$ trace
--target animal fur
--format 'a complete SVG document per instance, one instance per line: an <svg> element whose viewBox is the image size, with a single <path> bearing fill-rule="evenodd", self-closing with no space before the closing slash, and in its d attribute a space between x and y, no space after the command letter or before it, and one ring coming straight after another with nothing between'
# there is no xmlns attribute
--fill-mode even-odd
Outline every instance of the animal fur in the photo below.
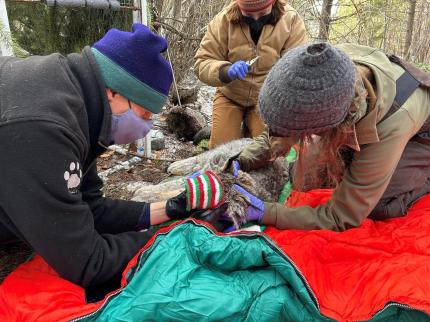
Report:
<svg viewBox="0 0 430 322"><path fill-rule="evenodd" d="M251 139L239 139L223 145L194 157L173 163L168 169L168 172L177 175L185 176L197 171L201 171L212 170L219 176L224 186L225 199L227 206L227 213L237 228L246 222L246 208L250 205L247 199L233 188L233 184L237 184L264 201L272 202L276 202L284 184L288 181L288 165L283 158L276 159L270 166L247 173L239 170L237 178L233 176L231 167L225 167L228 160L238 155L242 149L252 141Z"/></svg>
<svg viewBox="0 0 430 322"><path fill-rule="evenodd" d="M185 176L198 171L215 170L220 170L227 160L238 155L243 149L245 147L252 142L252 139L246 138L232 141L193 157L172 163L168 168L167 172L173 175L180 176Z"/></svg>

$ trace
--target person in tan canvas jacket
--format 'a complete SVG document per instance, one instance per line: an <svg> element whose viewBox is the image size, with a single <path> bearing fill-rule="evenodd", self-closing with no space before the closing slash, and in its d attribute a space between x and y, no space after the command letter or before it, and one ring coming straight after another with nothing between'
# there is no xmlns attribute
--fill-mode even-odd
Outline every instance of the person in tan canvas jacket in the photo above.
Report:
<svg viewBox="0 0 430 322"><path fill-rule="evenodd" d="M288 144L299 142L299 157L294 166L292 180L294 189L301 191L317 188L336 187L329 203L313 208L302 206L293 209L280 204L260 202L245 191L251 203L248 210L250 219L282 229L327 229L340 231L359 226L365 218L379 220L402 216L417 199L430 192L430 75L394 56L390 58L378 49L352 44L345 44L334 47L327 43L317 43L298 47L290 51L278 61L269 74L261 90L259 104L262 116L269 129L242 151L233 164L245 171L264 166L275 158L271 144L272 137L283 137Z"/></svg>
<svg viewBox="0 0 430 322"><path fill-rule="evenodd" d="M214 97L211 136L209 144L210 148L244 136L241 126L243 120L250 134L253 138L263 132L264 124L256 108L257 98L262 84L268 72L281 56L290 49L306 42L305 28L303 20L296 11L282 0L235 0L209 23L207 31L195 56L194 70L200 80L209 85L218 88Z"/></svg>

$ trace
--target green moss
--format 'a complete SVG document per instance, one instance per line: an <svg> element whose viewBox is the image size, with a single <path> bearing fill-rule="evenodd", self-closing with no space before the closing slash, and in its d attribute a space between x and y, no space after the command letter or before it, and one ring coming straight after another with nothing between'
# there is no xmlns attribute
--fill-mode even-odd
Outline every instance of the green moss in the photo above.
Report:
<svg viewBox="0 0 430 322"><path fill-rule="evenodd" d="M195 148L193 152L193 155L197 155L202 153L208 150L209 150L208 144L209 142L209 140L205 139L201 141L200 142Z"/></svg>
<svg viewBox="0 0 430 322"><path fill-rule="evenodd" d="M430 63L418 63L416 64L418 68L422 69L428 72L430 72Z"/></svg>

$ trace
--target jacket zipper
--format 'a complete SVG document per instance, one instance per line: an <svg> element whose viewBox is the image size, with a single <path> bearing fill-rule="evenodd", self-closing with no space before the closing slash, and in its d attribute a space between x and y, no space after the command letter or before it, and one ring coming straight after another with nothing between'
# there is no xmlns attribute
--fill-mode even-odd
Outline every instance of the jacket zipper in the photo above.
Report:
<svg viewBox="0 0 430 322"><path fill-rule="evenodd" d="M252 86L254 81L254 76L253 72L254 66L251 66L251 83L249 89L248 95L246 103L246 107L248 107L250 100L252 90ZM253 52L253 56L256 57L257 57L258 54L256 45L253 44L253 48L252 46Z"/></svg>
<svg viewBox="0 0 430 322"><path fill-rule="evenodd" d="M240 22L240 27L243 34L246 40L247 40L251 47L253 52L253 57L257 57L257 48L258 44L255 44L250 36L248 38L248 36L244 30L243 27L244 22ZM248 96L246 99L245 107L248 107L250 99L252 88L252 83L254 80L254 76L251 76L251 83L249 86ZM252 65L251 68L253 68Z"/></svg>
<svg viewBox="0 0 430 322"><path fill-rule="evenodd" d="M87 167L87 168L83 174L82 177L85 177L86 175L93 165L97 162L97 158L95 158Z"/></svg>
<svg viewBox="0 0 430 322"><path fill-rule="evenodd" d="M98 158L96 157L87 167L85 171L82 176L82 177L86 177L85 176L94 164L96 163ZM100 142L102 141L98 141L98 144L102 147L106 149L108 149L108 147L104 145L104 144Z"/></svg>
<svg viewBox="0 0 430 322"><path fill-rule="evenodd" d="M309 284L304 275L296 265L286 253L280 249L278 245L272 240L262 233L249 232L247 233L237 233L232 236L244 237L246 238L258 236L263 238L275 252L287 261L288 263L292 265L296 272L299 276L304 284L312 299L316 305L320 314L320 305L316 296ZM94 315L104 308L106 304L112 297L117 295L122 292L124 288L121 288L108 296L103 304L95 311L80 317L70 320L70 322L77 322ZM399 307L408 310L417 310L412 307L408 305L393 302L386 305L381 309L371 316L373 318L380 314L389 308L393 306ZM143 254L144 254L152 248L152 245L150 246L139 255L139 259L134 268L139 267L142 261ZM208 228L207 226L202 224L198 223L191 219L192 223L197 226L202 227ZM168 231L158 234L157 237L161 235L166 235L172 231L172 229L168 230ZM217 235L220 237L224 237L228 238L232 235ZM356 322L364 322L369 320L360 320Z"/></svg>
<svg viewBox="0 0 430 322"><path fill-rule="evenodd" d="M293 261L291 260L289 256L280 249L278 245L265 235L260 233L253 233L251 232L246 234L235 234L235 236L250 236L248 235L257 236L262 236L271 247L282 257L292 265L299 276L305 285L308 291L315 303L321 315L320 307L319 303L315 294L312 290L309 283L306 279L303 274ZM402 308L408 310L416 310L422 312L424 311L412 307L408 305L395 302L390 302L392 303L387 304L381 309L376 312L372 315L371 319L380 314L389 308L393 306ZM365 322L369 320L361 320L355 322ZM226 237L225 235L220 237Z"/></svg>
<svg viewBox="0 0 430 322"><path fill-rule="evenodd" d="M383 312L389 308L393 306L402 308L408 310L417 310L412 307L411 306L395 302L393 302L386 304L384 307L373 314L372 313L371 319L372 319ZM360 321L355 321L358 322L365 322L369 320L358 320ZM418 311L422 312L423 311L419 310Z"/></svg>
<svg viewBox="0 0 430 322"><path fill-rule="evenodd" d="M92 316L99 312L100 310L104 308L111 298L117 295L123 291L125 287L123 287L112 293L105 299L103 304L94 311L83 316L69 320L69 322L76 322ZM152 244L150 248L149 246L146 250L142 251L140 255L139 254L139 259L134 268L140 266L142 260L143 254L144 254L152 248ZM166 235L172 231L170 230L167 231L162 233L158 233L157 237L161 235ZM127 283L126 287L129 284Z"/></svg>
<svg viewBox="0 0 430 322"><path fill-rule="evenodd" d="M237 236L246 238L258 236L263 238L269 245L276 252L289 263L290 263L298 274L305 285L312 299L320 312L320 306L318 301L316 297L309 284L305 278L303 274L298 268L294 262L290 259L288 255L283 252L272 240L263 234L259 233L247 232L249 233L238 233L233 235L235 237ZM103 309L108 302L112 297L117 295L122 292L124 288L121 288L111 294L106 298L104 303L95 311L81 317L76 318L69 321L70 322L76 322L92 316L98 313L102 309ZM143 255L153 247L149 247L145 250L139 255L139 259L135 266L135 267L139 267L141 263ZM205 225L198 223L191 219L191 220L194 225L208 229L209 228ZM157 237L161 235L166 235L173 230L169 230L158 234ZM230 238L231 235L217 235L220 237Z"/></svg>
<svg viewBox="0 0 430 322"><path fill-rule="evenodd" d="M273 240L272 240L265 235L261 233L248 233L250 234L263 237L270 246L273 249L283 258L290 264L291 264L300 277L302 281L305 285L307 289L318 309L319 312L320 310L320 305L317 298L315 294L311 288L309 283L304 276L304 275L301 271L297 266L285 252L280 249L278 245L273 242ZM245 234L245 236L247 235L249 234Z"/></svg>

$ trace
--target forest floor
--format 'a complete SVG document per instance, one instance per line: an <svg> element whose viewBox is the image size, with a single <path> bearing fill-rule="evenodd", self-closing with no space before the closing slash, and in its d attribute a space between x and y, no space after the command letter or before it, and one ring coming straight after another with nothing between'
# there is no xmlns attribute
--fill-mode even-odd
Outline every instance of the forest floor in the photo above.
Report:
<svg viewBox="0 0 430 322"><path fill-rule="evenodd" d="M150 159L143 159L131 167L122 169L108 176L104 183L103 191L105 196L116 199L123 199L127 200L131 199L133 192L127 189L128 185L135 183L141 183L158 184L168 176L167 171L168 166L174 161L181 160L193 156L195 147L191 142L185 142L178 140L172 133L164 133L166 141L166 148L159 151L154 151ZM131 158L130 156L126 156L109 150L100 156L97 163L97 167L99 172L109 169L118 164Z"/></svg>

